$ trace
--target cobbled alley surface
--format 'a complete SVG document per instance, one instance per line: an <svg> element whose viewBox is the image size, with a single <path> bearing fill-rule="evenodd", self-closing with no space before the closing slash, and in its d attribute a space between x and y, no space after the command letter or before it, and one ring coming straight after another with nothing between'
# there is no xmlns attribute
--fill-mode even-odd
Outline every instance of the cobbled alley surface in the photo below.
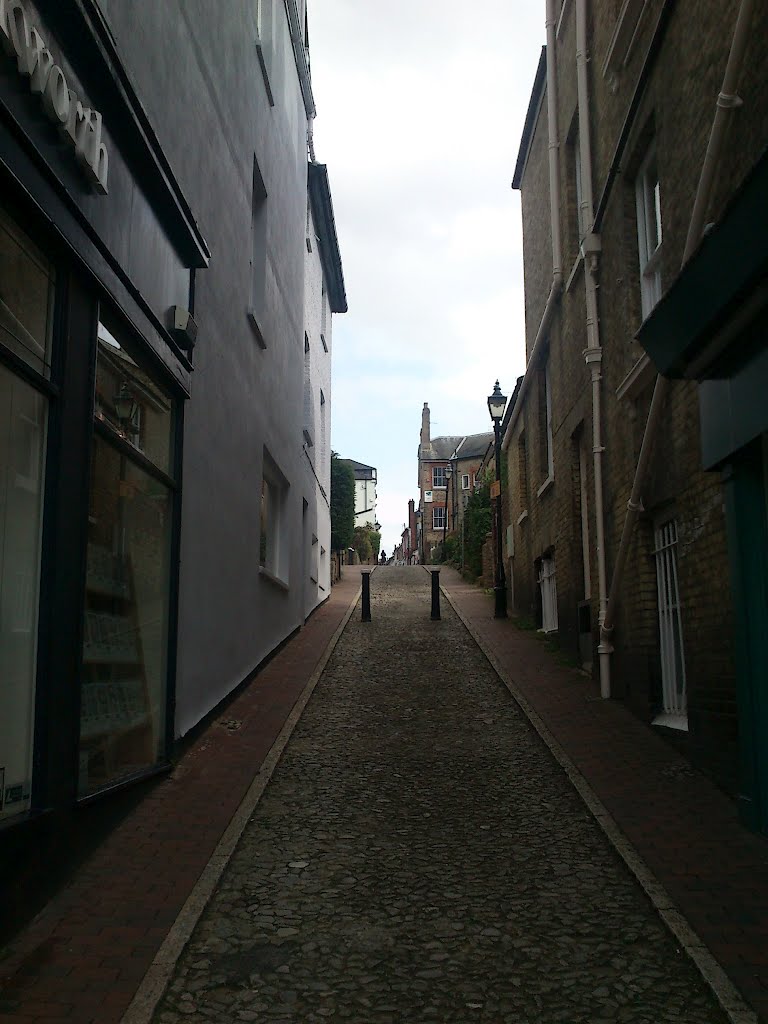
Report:
<svg viewBox="0 0 768 1024"><path fill-rule="evenodd" d="M202 1021L311 1022L507 1022L511 1024L603 1022L717 1024L726 1020L701 978L661 924L650 903L444 598L441 621L430 621L430 578L421 567L385 567L372 576L372 622L361 623L358 605L224 874L181 959L154 1019L161 1024Z"/></svg>

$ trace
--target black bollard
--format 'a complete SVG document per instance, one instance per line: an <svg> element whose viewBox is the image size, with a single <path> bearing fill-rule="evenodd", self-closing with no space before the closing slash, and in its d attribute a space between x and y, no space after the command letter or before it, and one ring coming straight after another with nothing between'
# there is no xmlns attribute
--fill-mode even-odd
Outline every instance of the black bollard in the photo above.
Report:
<svg viewBox="0 0 768 1024"><path fill-rule="evenodd" d="M361 621L366 622L371 622L370 599L370 572L362 572L362 610Z"/></svg>
<svg viewBox="0 0 768 1024"><path fill-rule="evenodd" d="M440 607L439 570L434 569L431 573L431 584L432 588L431 593L431 620L441 620Z"/></svg>

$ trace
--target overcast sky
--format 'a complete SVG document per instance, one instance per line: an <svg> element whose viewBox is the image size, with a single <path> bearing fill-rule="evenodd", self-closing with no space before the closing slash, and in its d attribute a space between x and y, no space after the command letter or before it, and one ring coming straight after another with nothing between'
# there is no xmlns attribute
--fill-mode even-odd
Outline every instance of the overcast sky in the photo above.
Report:
<svg viewBox="0 0 768 1024"><path fill-rule="evenodd" d="M506 396L525 366L522 255L519 195L509 187L544 33L544 0L478 0L473 4L451 0L315 0L308 9L313 86L318 113L314 130L316 158L328 167L350 312L333 316L332 448L341 455L378 468L378 514L386 554L391 554L406 521L408 498L418 499L417 452L423 402L431 407L432 436L483 432L492 428L485 402L497 377Z"/></svg>

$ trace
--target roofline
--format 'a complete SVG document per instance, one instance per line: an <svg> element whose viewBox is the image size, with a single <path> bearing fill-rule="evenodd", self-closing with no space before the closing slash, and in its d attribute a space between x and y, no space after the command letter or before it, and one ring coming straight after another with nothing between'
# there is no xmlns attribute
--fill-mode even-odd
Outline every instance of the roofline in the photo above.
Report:
<svg viewBox="0 0 768 1024"><path fill-rule="evenodd" d="M344 313L348 310L341 259L326 164L311 162L308 165L308 190L319 247L320 257L324 274L326 278L331 311L335 313Z"/></svg>
<svg viewBox="0 0 768 1024"><path fill-rule="evenodd" d="M361 463L354 459L342 458L341 461L350 465L354 468L372 470L375 472L377 467L366 464Z"/></svg>
<svg viewBox="0 0 768 1024"><path fill-rule="evenodd" d="M528 107L512 182L512 188L518 190L521 184L521 180L525 169L544 92L546 81L546 46L542 46L531 95Z"/></svg>

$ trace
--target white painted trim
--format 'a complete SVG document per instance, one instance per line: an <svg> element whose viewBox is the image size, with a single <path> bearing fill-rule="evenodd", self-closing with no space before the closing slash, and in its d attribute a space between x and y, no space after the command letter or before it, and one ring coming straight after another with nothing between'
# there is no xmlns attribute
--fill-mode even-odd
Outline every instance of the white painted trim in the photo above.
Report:
<svg viewBox="0 0 768 1024"><path fill-rule="evenodd" d="M540 486L537 491L537 497L541 497L550 487L554 485L554 475L549 475Z"/></svg>
<svg viewBox="0 0 768 1024"><path fill-rule="evenodd" d="M652 720L652 725L656 725L681 731L689 731L688 719L687 715L665 713L661 713Z"/></svg>
<svg viewBox="0 0 768 1024"><path fill-rule="evenodd" d="M656 371L647 354L643 353L620 384L615 393L617 398L621 400L627 397L634 399L653 382L656 376Z"/></svg>

